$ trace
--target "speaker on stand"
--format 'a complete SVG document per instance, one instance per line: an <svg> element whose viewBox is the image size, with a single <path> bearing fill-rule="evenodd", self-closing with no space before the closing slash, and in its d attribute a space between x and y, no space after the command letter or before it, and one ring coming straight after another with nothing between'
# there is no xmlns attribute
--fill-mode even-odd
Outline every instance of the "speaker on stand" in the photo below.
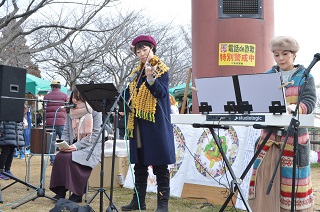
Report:
<svg viewBox="0 0 320 212"><path fill-rule="evenodd" d="M26 76L26 70L21 68L2 65L0 65L0 121L8 121L21 122L23 121L25 96ZM34 189L38 189L37 187L19 179L7 173L2 169L0 169L0 173L14 180L14 182L5 187L1 189L0 193L4 190L17 182L27 186Z"/></svg>
<svg viewBox="0 0 320 212"><path fill-rule="evenodd" d="M25 100L26 76L26 69L4 65L0 65L0 94L1 98L0 99L0 121L14 121L19 122L23 121L24 105Z"/></svg>

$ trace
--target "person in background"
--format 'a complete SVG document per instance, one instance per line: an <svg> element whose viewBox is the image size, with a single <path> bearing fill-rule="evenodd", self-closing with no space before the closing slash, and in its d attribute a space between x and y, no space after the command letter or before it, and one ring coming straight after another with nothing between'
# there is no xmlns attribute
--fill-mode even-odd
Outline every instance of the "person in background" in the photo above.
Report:
<svg viewBox="0 0 320 212"><path fill-rule="evenodd" d="M13 159L14 152L15 148L23 147L25 144L23 134L23 122L7 121L0 121L0 147L1 151L0 156L0 170L1 168L0 179L3 180L7 180L10 178L2 174L2 170L3 171L13 176L12 172L10 171Z"/></svg>
<svg viewBox="0 0 320 212"><path fill-rule="evenodd" d="M26 103L24 106L23 129L23 134L25 145L26 146L21 146L17 148L14 149L14 156L12 157L16 158L25 159L25 155L28 154L30 154L30 139L31 139L30 135L32 123L31 122L31 114L30 109Z"/></svg>
<svg viewBox="0 0 320 212"><path fill-rule="evenodd" d="M170 100L170 104L171 114L179 114L179 110L177 106L176 105L177 103L174 97L170 94L169 96Z"/></svg>
<svg viewBox="0 0 320 212"><path fill-rule="evenodd" d="M101 129L102 121L102 114L93 110L85 101L83 97L76 88L74 88L70 98L70 104L75 103L76 107L67 109L67 118L61 139L69 143L70 148L66 149L59 148L59 151L56 155L52 169L50 184L50 190L56 194L53 198L58 199L65 198L67 189L73 193L68 199L75 202L82 202L82 197L85 192L86 185L93 168L99 163L101 152L101 136L99 139L89 160L85 160L89 154L93 144L98 137Z"/></svg>
<svg viewBox="0 0 320 212"><path fill-rule="evenodd" d="M140 61L138 67L132 71L130 77L139 74L130 84L125 96L126 99L131 99L130 106L132 110L129 114L127 126L127 131L130 143L130 162L134 164L135 188L135 192L129 205L122 206L122 211L140 210L146 210L145 198L146 194L148 173L148 166L152 165L154 173L157 179L157 212L163 211L168 211L168 203L170 195L170 179L168 165L175 163L175 150L173 132L173 128L171 124L170 111L169 88L168 90L169 78L168 67L163 63L159 57L155 55L156 51L156 42L154 38L148 35L140 35L132 41L131 49Z"/></svg>
<svg viewBox="0 0 320 212"><path fill-rule="evenodd" d="M26 155L30 154L30 147L31 137L32 119L32 115L30 107L27 104L25 110L25 114L23 122L24 122L24 129L23 133L25 142L25 153Z"/></svg>
<svg viewBox="0 0 320 212"><path fill-rule="evenodd" d="M119 139L123 139L121 140L125 139L125 118L124 114L125 116L124 112L119 112L118 119L118 123L119 135Z"/></svg>
<svg viewBox="0 0 320 212"><path fill-rule="evenodd" d="M280 151L284 144L284 142L288 131L279 131L272 135L269 139L253 165L253 170L249 190L249 201L252 211L290 211L291 207L291 202L293 159L294 138L292 130L290 133L286 145L285 150L281 156ZM293 65L299 49L299 44L294 38L287 36L278 36L270 39L270 48L276 63L267 73L272 73L279 72L284 86L288 112L290 113L296 109L298 97L302 99L298 106L298 114L310 114L314 109L317 101L314 77L309 73L308 83L304 76L305 68L301 65ZM296 179L295 183L296 189L295 200L295 211L313 211L313 195L310 172L309 153L310 155L310 143L307 129L303 128L298 128L298 142ZM279 157L281 157L281 163L278 169L269 195L266 194L269 183L275 169ZM267 131L262 130L257 149L267 134ZM301 89L305 83L305 88L302 94L300 93Z"/></svg>
<svg viewBox="0 0 320 212"><path fill-rule="evenodd" d="M118 125L117 127L118 131L116 137L116 139L120 139L123 140L125 136L125 119L124 112L118 112ZM115 125L114 120L115 116L113 111L110 116L110 124L106 124L106 129L108 136L108 138L113 139L115 130ZM111 123L112 127L109 127Z"/></svg>
<svg viewBox="0 0 320 212"><path fill-rule="evenodd" d="M38 127L42 125L43 123L42 124L43 120L42 121L43 118L40 112L39 111L38 109L36 112L36 127Z"/></svg>
<svg viewBox="0 0 320 212"><path fill-rule="evenodd" d="M49 93L45 95L44 100L48 100L47 106L46 109L46 117L45 124L46 128L50 128L52 129L54 127L56 134L59 139L61 139L63 129L66 117L66 109L64 108L60 108L56 114L56 112L59 107L63 106L66 101L67 103L69 98L68 95L60 91L61 87L60 81L54 80L51 83L51 89L52 89ZM53 165L54 157L53 155L50 155L50 165Z"/></svg>

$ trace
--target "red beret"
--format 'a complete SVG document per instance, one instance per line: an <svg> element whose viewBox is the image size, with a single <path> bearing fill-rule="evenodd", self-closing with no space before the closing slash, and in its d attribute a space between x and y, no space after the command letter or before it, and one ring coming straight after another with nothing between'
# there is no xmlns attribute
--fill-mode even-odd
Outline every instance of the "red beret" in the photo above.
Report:
<svg viewBox="0 0 320 212"><path fill-rule="evenodd" d="M156 47L157 44L156 43L155 39L152 37L148 35L139 35L141 36L137 36L132 42L132 46L135 46L138 42L142 42L142 41L151 43L152 44Z"/></svg>

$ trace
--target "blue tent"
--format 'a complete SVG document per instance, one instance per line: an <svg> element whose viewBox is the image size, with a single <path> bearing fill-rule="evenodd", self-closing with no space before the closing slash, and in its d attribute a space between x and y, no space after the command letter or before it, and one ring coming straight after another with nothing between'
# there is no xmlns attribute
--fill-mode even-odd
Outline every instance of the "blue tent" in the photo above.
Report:
<svg viewBox="0 0 320 212"><path fill-rule="evenodd" d="M49 91L51 91L51 85L50 87L51 82L47 81L37 77L30 74L27 74L26 79L26 87L25 92L27 93L31 92L34 95L41 94L45 94ZM61 91L67 94L68 89L66 87L62 86L61 87Z"/></svg>

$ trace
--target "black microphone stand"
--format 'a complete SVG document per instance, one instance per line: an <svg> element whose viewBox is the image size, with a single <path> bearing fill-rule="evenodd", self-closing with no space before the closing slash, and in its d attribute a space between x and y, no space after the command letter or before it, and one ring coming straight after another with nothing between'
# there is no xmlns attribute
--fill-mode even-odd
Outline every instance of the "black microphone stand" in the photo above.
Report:
<svg viewBox="0 0 320 212"><path fill-rule="evenodd" d="M38 198L39 197L45 197L52 200L56 201L57 200L53 198L45 195L45 190L43 187L44 173L43 175L44 163L44 158L45 146L44 144L46 136L45 122L43 125L43 129L41 149L41 162L40 179L40 183L39 187L34 186L19 179L9 174L8 174L2 170L1 173L2 174L6 176L15 180L16 181L36 190L37 190L37 196L36 196L25 201L19 204L12 207L12 209L14 209L30 201L32 201ZM33 101L37 101L37 102L41 101L43 105L43 111L44 109L43 117L44 123L46 119L46 110L47 102L52 102L66 104L66 102L62 102L49 100L43 100L23 98L19 98L11 97L1 96L1 98L7 98L21 100ZM2 189L0 190L3 190L10 186L14 184L15 182L11 184L10 184Z"/></svg>
<svg viewBox="0 0 320 212"><path fill-rule="evenodd" d="M275 176L280 163L283 152L287 143L288 138L291 132L293 132L294 139L293 150L294 155L293 158L292 182L291 199L291 212L294 212L294 208L295 204L294 205L295 195L295 191L296 169L297 156L298 136L298 130L300 123L298 119L296 119L296 117L299 113L298 114L299 105L301 101L302 95L305 89L305 85L308 83L309 75L311 69L320 58L320 54L314 54L315 58L308 67L305 71L304 75L303 76L305 77L305 81L301 89L299 94L298 99L295 110L292 113L293 117L291 120L287 130L286 137L282 146L278 160L268 187L266 193L268 196L272 187Z"/></svg>

